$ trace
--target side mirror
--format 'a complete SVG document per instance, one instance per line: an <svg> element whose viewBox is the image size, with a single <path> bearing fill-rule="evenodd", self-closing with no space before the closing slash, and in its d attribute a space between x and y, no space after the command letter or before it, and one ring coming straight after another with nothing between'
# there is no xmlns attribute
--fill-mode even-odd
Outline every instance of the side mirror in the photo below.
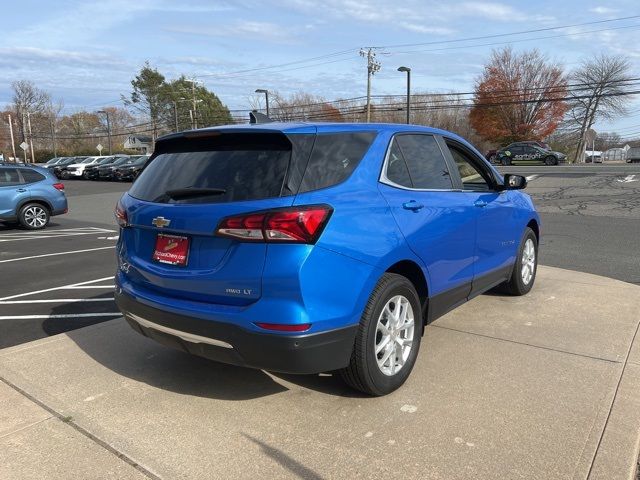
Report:
<svg viewBox="0 0 640 480"><path fill-rule="evenodd" d="M524 189L527 185L527 181L525 177L520 175L508 174L504 174L504 190L513 190Z"/></svg>

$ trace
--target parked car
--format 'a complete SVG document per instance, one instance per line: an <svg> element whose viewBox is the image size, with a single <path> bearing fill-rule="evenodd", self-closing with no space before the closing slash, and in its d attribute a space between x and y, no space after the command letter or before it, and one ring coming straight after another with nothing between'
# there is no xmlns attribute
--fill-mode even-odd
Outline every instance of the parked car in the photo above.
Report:
<svg viewBox="0 0 640 480"><path fill-rule="evenodd" d="M98 178L98 168L101 166L111 165L116 161L121 158L128 158L128 155L114 155L105 157L99 160L95 163L91 165L85 166L83 173L83 178L93 180Z"/></svg>
<svg viewBox="0 0 640 480"><path fill-rule="evenodd" d="M562 153L543 149L534 145L514 145L497 151L498 162L503 165L510 165L515 161L521 163L529 163L551 165L556 165L566 162L566 155Z"/></svg>
<svg viewBox="0 0 640 480"><path fill-rule="evenodd" d="M7 222L19 222L24 228L32 230L45 228L51 216L67 213L67 201L64 190L64 185L58 182L57 178L48 170L40 167L20 165L0 165L0 221Z"/></svg>
<svg viewBox="0 0 640 480"><path fill-rule="evenodd" d="M101 159L106 158L105 156L89 156L77 162L67 165L62 174L62 178L83 178L84 169L88 166L97 164Z"/></svg>
<svg viewBox="0 0 640 480"><path fill-rule="evenodd" d="M145 155L140 156L132 157L131 161L127 162L122 165L115 168L113 172L113 179L119 181L133 181L138 175L142 169L149 158L149 156Z"/></svg>
<svg viewBox="0 0 640 480"><path fill-rule="evenodd" d="M380 124L269 124L252 126L228 126L174 134L159 139L147 166L116 206L115 215L121 228L117 248L116 302L129 323L138 332L167 345L222 362L273 371L306 374L338 370L350 386L372 395L384 395L403 385L415 363L425 325L467 300L497 286L514 295L524 295L534 286L540 221L529 196L517 190L527 186L524 176L499 174L468 142L452 133L417 126Z"/></svg>
<svg viewBox="0 0 640 480"><path fill-rule="evenodd" d="M640 161L640 147L632 147L627 150L626 155L626 162L629 163L639 163Z"/></svg>
<svg viewBox="0 0 640 480"><path fill-rule="evenodd" d="M87 157L68 157L63 160L58 162L51 167L56 177L60 179L64 179L67 175L65 171L67 166L79 162Z"/></svg>
<svg viewBox="0 0 640 480"><path fill-rule="evenodd" d="M132 157L128 156L126 157L121 157L112 162L108 164L99 166L97 169L97 180L113 180L113 173L116 168L127 163L131 161Z"/></svg>
<svg viewBox="0 0 640 480"><path fill-rule="evenodd" d="M67 158L68 157L54 157L42 165L39 166L42 166L44 168L50 168L63 160Z"/></svg>

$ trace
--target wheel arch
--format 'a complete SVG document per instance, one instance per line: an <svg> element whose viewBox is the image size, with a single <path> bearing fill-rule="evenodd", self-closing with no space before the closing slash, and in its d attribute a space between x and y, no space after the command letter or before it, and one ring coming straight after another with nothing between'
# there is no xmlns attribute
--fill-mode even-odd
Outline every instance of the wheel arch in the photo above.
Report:
<svg viewBox="0 0 640 480"><path fill-rule="evenodd" d="M418 294L422 306L423 326L428 317L427 313L428 305L429 291L428 282L425 273L419 264L412 260L402 260L395 263L386 269L385 273L392 273L404 276L406 278L412 283Z"/></svg>
<svg viewBox="0 0 640 480"><path fill-rule="evenodd" d="M531 219L527 224L526 226L532 229L536 237L537 241L538 245L540 241L540 232L539 225L536 219Z"/></svg>
<svg viewBox="0 0 640 480"><path fill-rule="evenodd" d="M16 215L19 215L20 210L26 205L30 203L34 203L39 204L44 207L48 210L50 215L53 211L52 205L46 200L38 197L33 198L29 198L22 201L17 205L16 211Z"/></svg>

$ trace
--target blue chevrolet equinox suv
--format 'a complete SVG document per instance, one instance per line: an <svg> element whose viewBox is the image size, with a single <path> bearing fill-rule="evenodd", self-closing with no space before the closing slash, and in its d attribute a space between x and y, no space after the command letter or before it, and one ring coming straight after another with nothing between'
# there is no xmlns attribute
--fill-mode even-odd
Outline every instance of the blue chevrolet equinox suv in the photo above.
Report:
<svg viewBox="0 0 640 480"><path fill-rule="evenodd" d="M496 286L510 295L525 295L534 284L541 223L529 196L517 190L526 187L525 177L499 174L476 149L455 134L426 127L386 124L268 124L217 127L168 135L160 139L140 176L118 203L115 214L121 229L117 249L116 302L133 329L163 344L221 362L279 372L305 374L338 371L349 385L371 395L385 395L402 385L415 365L425 325L466 301Z"/></svg>

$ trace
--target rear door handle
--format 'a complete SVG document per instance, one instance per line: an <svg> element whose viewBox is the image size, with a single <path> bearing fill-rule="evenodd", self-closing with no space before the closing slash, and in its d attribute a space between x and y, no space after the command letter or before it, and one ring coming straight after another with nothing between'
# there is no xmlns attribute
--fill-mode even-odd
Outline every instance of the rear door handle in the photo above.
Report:
<svg viewBox="0 0 640 480"><path fill-rule="evenodd" d="M482 200L476 200L474 203L475 206L478 207L485 207L487 204L488 203Z"/></svg>
<svg viewBox="0 0 640 480"><path fill-rule="evenodd" d="M403 203L403 208L408 210L417 211L423 208L425 206L423 205L418 203L414 200L411 201Z"/></svg>

